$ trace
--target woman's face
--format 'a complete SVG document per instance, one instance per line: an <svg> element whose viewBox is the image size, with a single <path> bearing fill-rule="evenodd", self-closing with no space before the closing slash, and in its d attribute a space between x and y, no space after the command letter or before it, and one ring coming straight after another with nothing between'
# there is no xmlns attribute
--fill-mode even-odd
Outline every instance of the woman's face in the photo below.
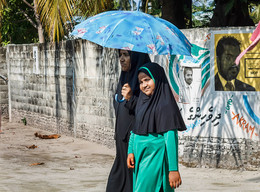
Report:
<svg viewBox="0 0 260 192"><path fill-rule="evenodd" d="M155 88L155 84L153 80L153 78L152 80L149 76L142 72L141 71L138 75L138 79L140 84L140 90L145 94L148 96L149 96L153 95Z"/></svg>
<svg viewBox="0 0 260 192"><path fill-rule="evenodd" d="M130 71L131 67L131 61L130 56L127 50L120 50L120 54L119 56L121 68L121 70L125 72Z"/></svg>

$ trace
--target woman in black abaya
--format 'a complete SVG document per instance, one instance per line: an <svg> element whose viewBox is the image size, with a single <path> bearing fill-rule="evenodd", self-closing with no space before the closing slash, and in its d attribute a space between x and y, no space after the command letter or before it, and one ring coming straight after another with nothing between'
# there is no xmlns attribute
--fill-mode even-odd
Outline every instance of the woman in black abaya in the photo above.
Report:
<svg viewBox="0 0 260 192"><path fill-rule="evenodd" d="M115 133L116 147L116 157L108 179L107 187L106 188L106 192L133 192L132 185L133 185L132 178L132 170L129 170L127 166L127 159L128 143L130 132L132 129L134 121L134 110L129 110L125 105L127 100L129 105L131 105L131 109L136 104L138 96L140 92L138 80L138 70L141 66L150 61L149 55L147 54L132 51L120 50L120 57L121 73L114 101L114 106L116 117ZM126 98L123 102L122 94L131 96Z"/></svg>

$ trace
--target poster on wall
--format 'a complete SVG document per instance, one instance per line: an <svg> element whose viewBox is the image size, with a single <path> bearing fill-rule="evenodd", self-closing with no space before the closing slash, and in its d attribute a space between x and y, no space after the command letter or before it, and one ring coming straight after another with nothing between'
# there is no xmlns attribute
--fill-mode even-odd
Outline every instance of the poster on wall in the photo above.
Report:
<svg viewBox="0 0 260 192"><path fill-rule="evenodd" d="M39 74L39 64L38 51L38 47L37 46L33 46L33 56L34 62L33 69L33 73L38 74Z"/></svg>
<svg viewBox="0 0 260 192"><path fill-rule="evenodd" d="M180 76L179 74L180 81L179 100L179 102L188 104L189 103L197 103L197 105L200 101L201 91L201 71L200 67L195 67L191 64L192 65L182 65L180 69Z"/></svg>
<svg viewBox="0 0 260 192"><path fill-rule="evenodd" d="M260 101L260 82L259 76L260 44L246 54L241 60L239 66L234 63L237 56L251 44L250 38L252 33L248 30L245 32L239 29L235 30L214 30L204 34L208 37L205 43L205 38L197 39L192 44L192 56L171 56L164 66L169 80L171 84L173 93L177 102L186 125L187 129L182 135L208 137L235 138L239 138L255 140L260 140Z"/></svg>
<svg viewBox="0 0 260 192"><path fill-rule="evenodd" d="M235 60L240 53L248 47L251 43L250 38L253 33L241 33L241 29L240 31L232 31L232 33L229 31L217 31L214 35L214 91L260 91L260 65L259 67L260 59L260 44L258 45L250 51L247 52L241 59L238 65L235 64Z"/></svg>
<svg viewBox="0 0 260 192"><path fill-rule="evenodd" d="M200 100L207 86L210 75L210 53L208 49L192 44L191 53L192 51L192 56L171 56L168 66L166 66L168 76L172 86L175 97L178 103L185 104L189 104L200 105Z"/></svg>
<svg viewBox="0 0 260 192"><path fill-rule="evenodd" d="M211 89L215 97L213 99L213 107L221 113L221 120L218 128L219 136L223 137L232 138L232 137L250 139L255 140L259 140L260 128L260 106L259 102L260 97L259 93L260 89L260 68L259 64L260 54L260 44L259 44L251 50L246 53L241 59L238 65L234 63L239 54L247 48L252 43L250 39L252 35L248 30L235 29L231 30L220 30L212 31L210 51L211 50Z"/></svg>

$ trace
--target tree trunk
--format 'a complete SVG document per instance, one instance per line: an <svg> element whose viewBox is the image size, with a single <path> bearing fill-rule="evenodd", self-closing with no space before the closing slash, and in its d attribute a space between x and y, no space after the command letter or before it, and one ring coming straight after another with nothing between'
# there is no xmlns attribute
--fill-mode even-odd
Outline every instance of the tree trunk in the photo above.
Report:
<svg viewBox="0 0 260 192"><path fill-rule="evenodd" d="M39 43L44 43L45 42L44 35L44 30L41 23L39 24L37 21L38 25L38 31Z"/></svg>
<svg viewBox="0 0 260 192"><path fill-rule="evenodd" d="M227 14L224 13L227 9L227 5L231 0L215 0L215 9L210 23L210 27L216 27L235 26L254 26L254 21L250 18L248 10L248 3L243 1L244 0L233 0L235 1L233 6Z"/></svg>
<svg viewBox="0 0 260 192"><path fill-rule="evenodd" d="M186 25L186 28L192 28L192 0L184 0L184 17Z"/></svg>
<svg viewBox="0 0 260 192"><path fill-rule="evenodd" d="M40 15L38 14L37 7L38 7L37 2L36 0L32 1L34 2L34 11L35 17L37 24L38 35L39 39L39 43L43 43L45 42L44 35L44 30L42 24L40 20Z"/></svg>
<svg viewBox="0 0 260 192"><path fill-rule="evenodd" d="M161 0L162 4L162 18L172 23L177 27L181 29L187 28L192 26L191 17L192 19L192 0L186 0L182 1L178 0Z"/></svg>

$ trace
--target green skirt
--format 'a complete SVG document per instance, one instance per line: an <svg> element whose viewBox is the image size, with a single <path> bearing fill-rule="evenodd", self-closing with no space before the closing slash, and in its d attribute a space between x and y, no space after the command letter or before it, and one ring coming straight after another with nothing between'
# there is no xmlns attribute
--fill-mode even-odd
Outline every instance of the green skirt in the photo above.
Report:
<svg viewBox="0 0 260 192"><path fill-rule="evenodd" d="M164 134L156 134L154 133L146 135L138 135L132 133L134 138L133 147L134 154L135 160L135 165L133 177L133 192L159 192L162 187L164 192L172 192L175 190L170 187L169 182L169 167L167 155L166 145L165 141ZM175 147L177 146L172 146Z"/></svg>

